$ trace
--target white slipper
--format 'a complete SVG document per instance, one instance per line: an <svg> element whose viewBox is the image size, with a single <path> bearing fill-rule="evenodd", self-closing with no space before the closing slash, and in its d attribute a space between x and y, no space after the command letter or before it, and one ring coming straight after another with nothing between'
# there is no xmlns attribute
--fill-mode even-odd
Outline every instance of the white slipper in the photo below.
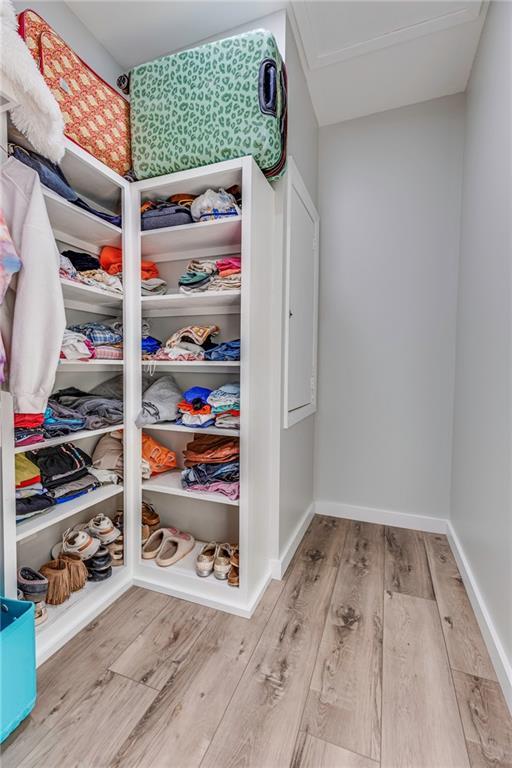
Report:
<svg viewBox="0 0 512 768"><path fill-rule="evenodd" d="M86 531L79 531L68 529L63 535L62 543L52 549L52 554L60 547L57 558L61 551L67 554L77 554L82 560L86 560L94 555L100 547L101 543L98 538L93 537Z"/></svg>

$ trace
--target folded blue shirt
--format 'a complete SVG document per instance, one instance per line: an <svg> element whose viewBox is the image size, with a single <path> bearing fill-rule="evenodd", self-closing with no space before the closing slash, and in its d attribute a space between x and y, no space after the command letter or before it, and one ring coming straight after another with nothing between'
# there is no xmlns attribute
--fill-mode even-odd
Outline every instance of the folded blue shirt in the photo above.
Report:
<svg viewBox="0 0 512 768"><path fill-rule="evenodd" d="M240 360L240 339L233 340L218 344L205 351L205 359L215 361L236 361Z"/></svg>

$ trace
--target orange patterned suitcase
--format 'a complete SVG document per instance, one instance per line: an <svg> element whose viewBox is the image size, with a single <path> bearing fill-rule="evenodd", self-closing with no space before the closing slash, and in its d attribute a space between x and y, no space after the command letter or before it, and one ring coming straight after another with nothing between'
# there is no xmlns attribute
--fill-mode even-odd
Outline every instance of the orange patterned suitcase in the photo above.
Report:
<svg viewBox="0 0 512 768"><path fill-rule="evenodd" d="M18 15L19 30L49 87L59 103L64 118L66 136L122 176L131 168L130 125L130 105L124 98L90 69L38 14L31 10L27 10Z"/></svg>

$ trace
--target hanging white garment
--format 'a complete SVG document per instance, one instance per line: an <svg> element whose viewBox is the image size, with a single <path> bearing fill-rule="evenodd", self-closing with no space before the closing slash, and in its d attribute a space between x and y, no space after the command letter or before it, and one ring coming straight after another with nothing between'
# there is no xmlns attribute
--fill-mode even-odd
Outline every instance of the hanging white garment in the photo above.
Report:
<svg viewBox="0 0 512 768"><path fill-rule="evenodd" d="M21 270L8 288L4 302L0 307L0 331L6 345L9 364L9 389L14 399L14 410L18 413L43 413L53 388L65 326L65 309L59 274L60 257L49 221L38 175L35 171L11 157L0 168L0 196L4 217L17 253L22 261Z"/></svg>

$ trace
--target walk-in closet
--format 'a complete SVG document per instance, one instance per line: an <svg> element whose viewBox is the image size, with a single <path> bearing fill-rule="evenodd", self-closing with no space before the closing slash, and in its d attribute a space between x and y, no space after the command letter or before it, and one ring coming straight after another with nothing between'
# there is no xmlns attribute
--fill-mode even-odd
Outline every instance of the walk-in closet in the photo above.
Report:
<svg viewBox="0 0 512 768"><path fill-rule="evenodd" d="M188 0L44 0L31 4L0 0L0 750L5 768L219 768L477 768L512 765L512 437L511 96L512 4L501 2Z"/></svg>

